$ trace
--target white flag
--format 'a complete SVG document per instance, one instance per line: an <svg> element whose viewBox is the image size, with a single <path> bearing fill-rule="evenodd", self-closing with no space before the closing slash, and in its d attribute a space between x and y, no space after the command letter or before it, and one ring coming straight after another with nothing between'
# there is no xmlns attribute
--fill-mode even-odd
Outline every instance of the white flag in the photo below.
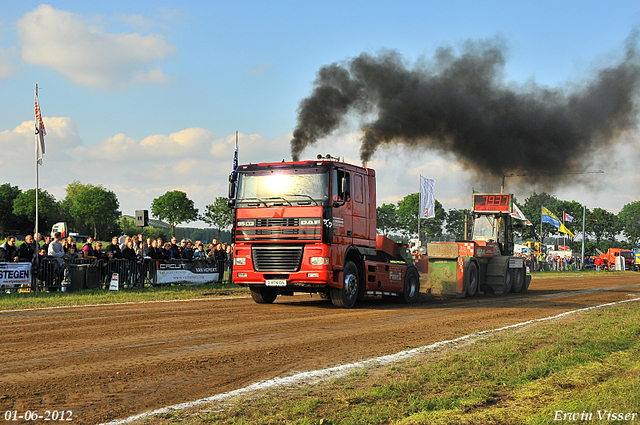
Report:
<svg viewBox="0 0 640 425"><path fill-rule="evenodd" d="M35 95L35 140L36 146L37 160L38 164L42 165L42 161L45 150L44 137L46 133L45 127L42 118L38 98L36 93Z"/></svg>
<svg viewBox="0 0 640 425"><path fill-rule="evenodd" d="M513 206L513 211L511 214L511 216L519 220L524 221L526 225L531 226L532 226L532 223L527 219L519 208L514 201Z"/></svg>
<svg viewBox="0 0 640 425"><path fill-rule="evenodd" d="M420 205L420 218L424 219L431 218L435 217L435 179L428 179L422 176L421 177Z"/></svg>

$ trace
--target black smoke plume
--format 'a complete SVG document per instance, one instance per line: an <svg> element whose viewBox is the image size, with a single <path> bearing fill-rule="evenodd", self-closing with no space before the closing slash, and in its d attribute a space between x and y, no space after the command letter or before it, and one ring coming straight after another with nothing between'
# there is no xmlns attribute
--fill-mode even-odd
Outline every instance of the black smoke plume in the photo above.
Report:
<svg viewBox="0 0 640 425"><path fill-rule="evenodd" d="M381 145L401 144L414 150L427 150L452 155L472 171L497 176L518 172L550 173L584 168L585 161L598 148L613 144L622 133L637 127L638 121L637 95L640 87L640 58L634 33L627 41L624 58L610 66L602 67L588 80L561 88L546 88L532 82L523 85L507 84L504 80L505 46L499 39L477 42L468 41L457 56L451 47L439 48L432 59L409 65L398 52L388 51L375 55L363 54L343 64L334 63L320 68L311 95L301 101L298 111L298 123L291 141L292 158L297 160L304 149L335 131L350 118L358 118L363 134L359 157L365 165Z"/></svg>

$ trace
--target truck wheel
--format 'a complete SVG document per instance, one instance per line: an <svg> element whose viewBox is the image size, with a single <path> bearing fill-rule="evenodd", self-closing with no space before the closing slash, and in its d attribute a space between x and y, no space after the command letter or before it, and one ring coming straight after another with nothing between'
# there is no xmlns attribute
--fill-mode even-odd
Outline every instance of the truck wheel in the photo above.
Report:
<svg viewBox="0 0 640 425"><path fill-rule="evenodd" d="M525 267L521 268L511 269L511 275L512 283L511 292L517 293L522 291L526 274Z"/></svg>
<svg viewBox="0 0 640 425"><path fill-rule="evenodd" d="M250 289L251 295L253 299L256 303L265 304L269 304L274 302L277 297L278 293L276 289L272 288L257 286L251 286Z"/></svg>
<svg viewBox="0 0 640 425"><path fill-rule="evenodd" d="M473 262L471 262L466 269L463 277L465 281L467 289L466 296L472 297L477 294L478 286L478 270L476 264Z"/></svg>
<svg viewBox="0 0 640 425"><path fill-rule="evenodd" d="M513 283L511 269L508 268L508 264L507 262L504 278L504 290L503 294L505 295L509 293L512 289Z"/></svg>
<svg viewBox="0 0 640 425"><path fill-rule="evenodd" d="M358 270L356 266L352 261L347 261L343 269L343 283L342 288L331 288L331 300L334 306L344 308L350 308L354 306L358 295L359 287L359 281Z"/></svg>
<svg viewBox="0 0 640 425"><path fill-rule="evenodd" d="M402 297L403 303L414 303L418 300L419 296L420 283L419 278L418 272L412 267L407 270L405 276L404 283L404 287Z"/></svg>

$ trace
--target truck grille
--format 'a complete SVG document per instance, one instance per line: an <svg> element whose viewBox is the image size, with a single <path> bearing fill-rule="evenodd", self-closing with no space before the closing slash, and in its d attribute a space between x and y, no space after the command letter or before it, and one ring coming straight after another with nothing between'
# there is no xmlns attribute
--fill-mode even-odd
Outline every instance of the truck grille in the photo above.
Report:
<svg viewBox="0 0 640 425"><path fill-rule="evenodd" d="M256 227L290 227L299 226L299 218L271 218L267 219L256 219Z"/></svg>
<svg viewBox="0 0 640 425"><path fill-rule="evenodd" d="M253 266L256 271L283 271L294 272L300 270L303 250L303 246L252 246L252 252Z"/></svg>

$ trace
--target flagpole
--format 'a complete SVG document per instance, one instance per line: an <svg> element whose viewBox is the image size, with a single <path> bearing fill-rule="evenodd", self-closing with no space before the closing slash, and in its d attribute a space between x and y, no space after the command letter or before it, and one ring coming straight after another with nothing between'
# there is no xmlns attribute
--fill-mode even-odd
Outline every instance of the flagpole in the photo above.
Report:
<svg viewBox="0 0 640 425"><path fill-rule="evenodd" d="M39 223L38 219L39 211L38 203L39 181L39 174L38 151L39 136L38 131L38 118L36 115L35 120L35 126L36 130L35 135L35 155L36 159L35 163L36 171L36 181L35 204L35 235L36 253L35 262L36 268L38 268L39 250L40 246L39 237ZM38 93L38 86L36 82L35 87L35 96L37 99ZM35 292L38 292L38 285L36 284Z"/></svg>
<svg viewBox="0 0 640 425"><path fill-rule="evenodd" d="M584 264L585 244L585 237L586 231L585 227L586 215L586 205L583 205L583 226L582 230L583 236L582 241L582 245L581 266L583 270L584 268Z"/></svg>
<svg viewBox="0 0 640 425"><path fill-rule="evenodd" d="M565 224L565 211L563 211L563 218L562 222L564 227L566 227ZM567 246L566 245L566 236L563 236L563 245ZM562 233L565 234L567 233Z"/></svg>
<svg viewBox="0 0 640 425"><path fill-rule="evenodd" d="M419 188L419 192L418 213L418 236L419 248L421 245L420 230L421 206L422 194L421 196L422 190L422 176L420 173L420 178L419 182L420 182Z"/></svg>

